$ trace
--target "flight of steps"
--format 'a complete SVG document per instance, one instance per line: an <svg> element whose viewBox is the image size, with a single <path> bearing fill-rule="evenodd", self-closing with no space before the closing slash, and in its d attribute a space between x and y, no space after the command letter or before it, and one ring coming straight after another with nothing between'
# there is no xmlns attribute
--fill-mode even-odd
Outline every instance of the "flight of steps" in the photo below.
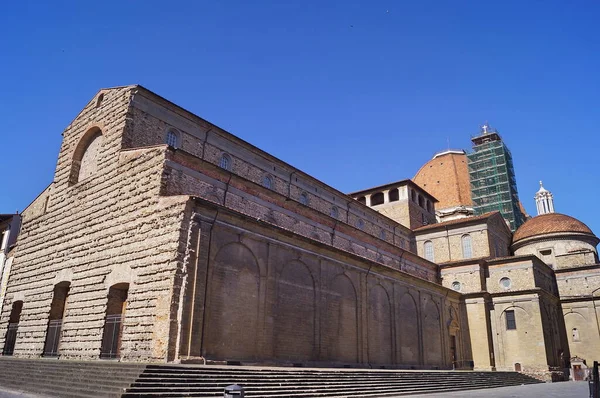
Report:
<svg viewBox="0 0 600 398"><path fill-rule="evenodd" d="M314 369L200 366L168 365L149 365L123 396L128 398L145 397L223 397L224 387L234 384L243 385L246 397L379 397L488 388L540 383L538 380L517 372L436 371L402 371L346 369Z"/></svg>
<svg viewBox="0 0 600 398"><path fill-rule="evenodd" d="M45 396L68 398L120 397L124 392L140 375L146 366L145 364L128 364L109 361L77 361L50 359L22 359L10 357L0 357L0 387Z"/></svg>

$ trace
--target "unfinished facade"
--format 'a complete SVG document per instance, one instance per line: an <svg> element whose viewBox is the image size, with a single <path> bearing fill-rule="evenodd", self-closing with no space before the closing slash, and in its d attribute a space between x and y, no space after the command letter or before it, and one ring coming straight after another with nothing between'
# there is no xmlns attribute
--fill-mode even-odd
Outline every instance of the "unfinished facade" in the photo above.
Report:
<svg viewBox="0 0 600 398"><path fill-rule="evenodd" d="M77 359L118 358L125 361L184 361L207 360L222 363L274 363L306 365L449 368L471 357L466 320L458 292L441 286L438 265L419 257L415 251L412 230L383 215L141 87L131 86L101 90L65 130L53 183L23 212L23 225L15 255L0 322L5 354L25 357L54 356Z"/></svg>

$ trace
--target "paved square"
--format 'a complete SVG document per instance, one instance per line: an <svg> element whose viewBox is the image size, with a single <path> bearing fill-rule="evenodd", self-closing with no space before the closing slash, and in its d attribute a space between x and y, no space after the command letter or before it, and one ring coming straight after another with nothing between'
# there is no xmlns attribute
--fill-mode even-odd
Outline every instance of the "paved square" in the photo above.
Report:
<svg viewBox="0 0 600 398"><path fill-rule="evenodd" d="M487 389L441 393L417 395L410 395L410 397L420 397L424 398L441 397L470 397L493 398L585 398L589 397L589 390L587 382L562 382L558 383L549 383Z"/></svg>

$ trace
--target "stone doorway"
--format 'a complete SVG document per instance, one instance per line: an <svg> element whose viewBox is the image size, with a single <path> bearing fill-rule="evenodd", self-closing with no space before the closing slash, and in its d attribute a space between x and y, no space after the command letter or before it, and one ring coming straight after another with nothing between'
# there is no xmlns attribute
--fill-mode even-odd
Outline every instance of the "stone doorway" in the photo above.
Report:
<svg viewBox="0 0 600 398"><path fill-rule="evenodd" d="M23 301L17 301L13 303L8 326L7 332L5 338L5 343L3 351L3 355L11 356L13 354L16 341L18 327L21 313L23 305Z"/></svg>
<svg viewBox="0 0 600 398"><path fill-rule="evenodd" d="M112 286L109 290L104 328L100 356L101 359L116 359L120 358L123 320L125 315L125 311L129 285L125 283L121 283Z"/></svg>
<svg viewBox="0 0 600 398"><path fill-rule="evenodd" d="M65 308L70 286L70 282L61 282L55 286L53 296L47 329L46 338L43 354L44 357L54 357L58 356L58 350L60 342Z"/></svg>

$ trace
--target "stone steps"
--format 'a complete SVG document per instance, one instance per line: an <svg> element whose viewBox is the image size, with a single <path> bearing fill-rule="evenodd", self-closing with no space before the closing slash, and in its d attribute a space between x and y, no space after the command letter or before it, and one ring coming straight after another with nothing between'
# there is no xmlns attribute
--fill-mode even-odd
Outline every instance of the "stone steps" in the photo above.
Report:
<svg viewBox="0 0 600 398"><path fill-rule="evenodd" d="M110 361L78 361L47 359L26 359L7 357L0 357L0 386L46 396L72 398L120 397L126 389L132 384L145 368L146 364L126 364Z"/></svg>
<svg viewBox="0 0 600 398"><path fill-rule="evenodd" d="M238 383L244 387L246 397L263 397L268 398L291 397L353 397L396 396L420 393L433 393L443 391L456 391L540 383L536 379L514 372L435 371L406 371L347 369L342 370L322 369L226 367L197 366L149 365L123 396L127 398L156 397L222 397L225 386Z"/></svg>
<svg viewBox="0 0 600 398"><path fill-rule="evenodd" d="M246 397L282 398L288 397L388 397L422 393L430 393L510 386L535 383L540 381L519 373L512 372L440 371L343 369L275 368L248 367L141 364L130 364L111 361L77 361L49 359L23 359L0 356L0 386L46 396L70 398L123 397L131 398L202 397L223 397L224 388L232 383L244 386Z"/></svg>

